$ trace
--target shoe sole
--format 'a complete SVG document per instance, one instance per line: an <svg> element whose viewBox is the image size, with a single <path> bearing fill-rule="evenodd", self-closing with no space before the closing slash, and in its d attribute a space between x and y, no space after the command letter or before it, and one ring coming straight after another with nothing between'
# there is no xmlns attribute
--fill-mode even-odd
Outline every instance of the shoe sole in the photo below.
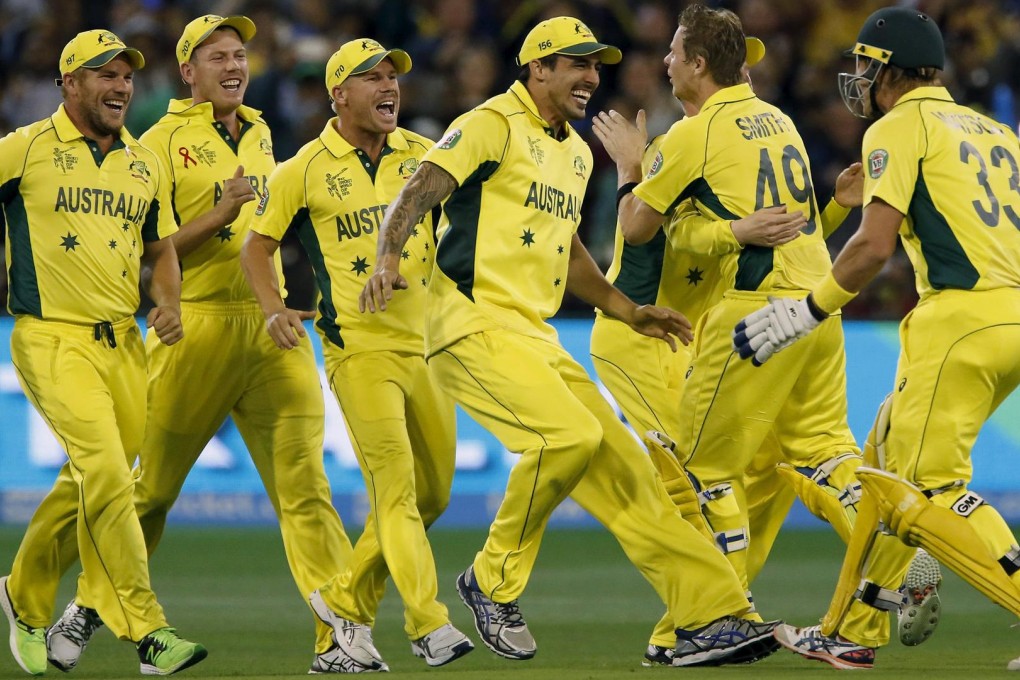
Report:
<svg viewBox="0 0 1020 680"><path fill-rule="evenodd" d="M158 667L147 664L140 664L140 673L143 675L168 676L184 670L199 663L208 656L207 650L199 645L193 655L181 662L175 666L165 670L159 669Z"/></svg>
<svg viewBox="0 0 1020 680"><path fill-rule="evenodd" d="M433 667L437 667L445 665L470 653L475 648L472 642L466 638L462 641L451 647L448 655L438 656L429 656L421 648L412 643L412 652L416 657L425 659L428 666Z"/></svg>
<svg viewBox="0 0 1020 680"><path fill-rule="evenodd" d="M26 666L19 653L17 642L17 619L7 587L7 583L9 576L0 577L0 609L2 609L8 621L10 629L9 642L9 646L13 657L20 667L27 673L34 676L38 676L43 675L45 671L34 672Z"/></svg>
<svg viewBox="0 0 1020 680"><path fill-rule="evenodd" d="M901 643L907 646L917 646L930 638L939 624L941 613L941 603L938 591L942 581L940 565L935 559L925 552L919 550L910 565L905 579L906 605L902 606L897 616L898 634Z"/></svg>
<svg viewBox="0 0 1020 680"><path fill-rule="evenodd" d="M476 630L482 643L491 651L501 657L513 660L529 660L535 656L535 651L529 652L508 652L498 648L489 642L480 625L474 608L470 603L470 590L464 580L464 572L457 576L456 587L458 595L464 605L471 611L474 624Z"/></svg>
<svg viewBox="0 0 1020 680"><path fill-rule="evenodd" d="M823 652L816 652L800 649L792 642L785 639L785 630L781 627L777 627L773 633L776 640L782 647L804 658L820 661L842 670L857 670L872 669L874 664L856 664L844 661L830 654ZM791 630L797 630L792 627L787 627Z"/></svg>
<svg viewBox="0 0 1020 680"><path fill-rule="evenodd" d="M774 629L749 638L737 645L729 647L715 649L674 658L672 665L676 667L711 666L716 666L736 664L747 664L766 658L778 649L779 643L773 635Z"/></svg>

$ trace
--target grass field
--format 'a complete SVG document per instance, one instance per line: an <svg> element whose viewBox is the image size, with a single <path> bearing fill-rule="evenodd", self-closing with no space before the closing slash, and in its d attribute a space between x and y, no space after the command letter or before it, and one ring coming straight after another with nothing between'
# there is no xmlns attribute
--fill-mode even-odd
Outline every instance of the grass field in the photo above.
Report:
<svg viewBox="0 0 1020 680"><path fill-rule="evenodd" d="M447 676L454 680L517 678L523 680L654 678L681 673L686 678L829 678L840 672L782 651L753 666L710 669L644 669L639 662L651 627L662 611L656 596L607 533L599 531L548 532L536 570L520 605L539 644L538 656L527 663L501 660L479 644L468 612L461 604L452 585L457 573L465 567L484 539L483 531L444 531L432 534L440 578L440 597L451 609L452 621L476 640L476 651L444 668L430 669L412 655L403 633L400 601L391 585L375 627L375 639L392 672L408 678ZM289 577L278 533L269 529L198 529L171 527L152 563L152 581L170 620L186 638L202 641L210 650L209 659L179 676L198 678L275 678L304 676L312 659L312 622ZM1009 628L1015 619L990 603L950 573L942 590L946 616L933 639L919 648L906 648L895 643L880 651L873 676L943 678L1016 676L1005 670L1007 661L1020 654L1020 631ZM841 555L841 543L828 531L801 531L781 535L770 562L756 584L755 595L762 613L802 625L816 621L828 603ZM102 629L70 678L139 678L134 649ZM0 527L0 569L8 568L21 536L20 528ZM0 654L0 678L26 677L5 649ZM62 583L57 612L72 595L73 577ZM64 677L52 667L46 675Z"/></svg>

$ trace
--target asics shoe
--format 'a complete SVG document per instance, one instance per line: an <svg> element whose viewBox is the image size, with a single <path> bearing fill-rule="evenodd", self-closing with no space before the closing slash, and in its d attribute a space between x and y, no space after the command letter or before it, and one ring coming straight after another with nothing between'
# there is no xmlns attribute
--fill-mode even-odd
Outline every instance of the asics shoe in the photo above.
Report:
<svg viewBox="0 0 1020 680"><path fill-rule="evenodd" d="M481 592L474 578L473 566L469 566L467 570L458 576L456 585L459 596L472 613L474 618L476 629L483 643L493 652L508 659L525 660L533 658L537 649L536 644L519 610L517 600L507 603L496 603Z"/></svg>
<svg viewBox="0 0 1020 680"><path fill-rule="evenodd" d="M411 650L416 657L424 658L429 666L441 666L465 655L474 649L472 642L460 631L450 624L446 624L417 640L411 641Z"/></svg>
<svg viewBox="0 0 1020 680"><path fill-rule="evenodd" d="M174 628L165 627L156 630L142 638L137 645L137 650L140 661L140 672L144 675L155 675L164 676L173 674L196 664L206 658L208 652L202 645L185 640L177 636Z"/></svg>
<svg viewBox="0 0 1020 680"><path fill-rule="evenodd" d="M674 655L674 649L672 648L650 644L646 649L642 663L643 667L672 666Z"/></svg>
<svg viewBox="0 0 1020 680"><path fill-rule="evenodd" d="M773 631L780 621L762 622L751 621L732 616L725 616L697 630L677 629L677 641L672 665L677 667L696 666L714 666L726 664L751 663L769 656L779 647L773 636Z"/></svg>
<svg viewBox="0 0 1020 680"><path fill-rule="evenodd" d="M43 675L46 669L46 644L44 628L33 628L21 621L15 610L7 588L8 575L0 578L0 605L9 623L10 629L10 648L15 660L24 671L32 675Z"/></svg>
<svg viewBox="0 0 1020 680"><path fill-rule="evenodd" d="M380 668L367 667L354 659L343 651L335 642L332 647L322 654L318 654L307 674L350 673L375 672L388 672L388 668L384 663Z"/></svg>
<svg viewBox="0 0 1020 680"><path fill-rule="evenodd" d="M782 646L804 657L825 662L836 668L846 670L874 668L875 648L863 646L838 637L822 636L819 625L801 628L783 624L776 628L775 637Z"/></svg>
<svg viewBox="0 0 1020 680"><path fill-rule="evenodd" d="M926 641L934 632L939 622L941 614L941 603L938 591L942 579L939 562L923 549L918 549L908 569L903 588L904 600L898 611L898 632L901 643L910 646L918 645Z"/></svg>
<svg viewBox="0 0 1020 680"><path fill-rule="evenodd" d="M309 602L316 616L325 623L333 628L333 639L346 659L340 662L344 663L348 660L358 670L349 670L341 672L387 672L389 668L374 645L371 628L366 625L349 620L334 612L324 600L319 591L315 590L310 595Z"/></svg>
<svg viewBox="0 0 1020 680"><path fill-rule="evenodd" d="M46 631L47 657L50 663L61 671L68 672L75 668L88 643L95 632L103 623L96 610L79 606L72 600L66 607L60 619Z"/></svg>

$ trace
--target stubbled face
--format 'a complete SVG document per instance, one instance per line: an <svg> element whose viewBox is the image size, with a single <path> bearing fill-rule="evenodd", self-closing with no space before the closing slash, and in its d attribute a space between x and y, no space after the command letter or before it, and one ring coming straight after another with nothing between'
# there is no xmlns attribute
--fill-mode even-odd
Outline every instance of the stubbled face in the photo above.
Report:
<svg viewBox="0 0 1020 680"><path fill-rule="evenodd" d="M191 87L194 103L211 102L217 112L233 111L242 104L249 78L249 70L246 50L237 32L229 28L222 28L216 30L193 51L190 61L180 66L183 80Z"/></svg>
<svg viewBox="0 0 1020 680"><path fill-rule="evenodd" d="M676 98L682 101L689 101L693 93L693 85L694 65L686 61L687 57L683 45L685 28L681 25L675 33L670 45L670 50L664 59L671 85L673 94Z"/></svg>
<svg viewBox="0 0 1020 680"><path fill-rule="evenodd" d="M585 117L587 104L600 83L601 60L596 56L575 57L560 55L553 69L545 69L546 85L553 110L563 120L579 120Z"/></svg>
<svg viewBox="0 0 1020 680"><path fill-rule="evenodd" d="M345 128L355 127L368 134L389 134L397 128L400 96L396 69L391 60L387 57L369 71L348 77L333 93L337 111Z"/></svg>
<svg viewBox="0 0 1020 680"><path fill-rule="evenodd" d="M95 140L118 135L124 124L127 108L133 93L133 68L125 55L119 55L104 66L95 69L87 68L80 68L64 81L68 95L66 103L76 121L88 128L81 131L87 136Z"/></svg>

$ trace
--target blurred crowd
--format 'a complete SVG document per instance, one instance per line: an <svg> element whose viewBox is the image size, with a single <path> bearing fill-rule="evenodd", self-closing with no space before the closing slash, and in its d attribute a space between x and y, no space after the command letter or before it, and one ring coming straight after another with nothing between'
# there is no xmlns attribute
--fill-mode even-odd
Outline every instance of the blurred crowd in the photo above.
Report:
<svg viewBox="0 0 1020 680"><path fill-rule="evenodd" d="M413 56L414 68L401 82L401 124L437 140L454 117L507 88L518 70L513 61L524 34L540 19L567 14L583 19L602 41L622 47L625 61L603 71L602 85L588 108L590 115L610 107L632 118L638 109L646 110L650 135L664 132L682 113L671 93L662 63L684 2L673 0L125 0L0 0L0 134L50 115L61 101L53 81L61 48L78 30L107 27L145 54L148 66L137 76L127 124L138 136L162 115L170 98L185 96L173 50L186 22L204 13L244 14L254 19L259 32L249 45L250 83L245 103L262 111L273 132L277 160L284 160L320 132L331 113L323 81L325 61L340 44L354 37L372 36L387 46L404 48ZM707 0L707 4L733 9L742 19L746 34L760 37L768 47L765 59L751 71L756 93L792 116L808 146L819 204L826 203L838 172L859 157L865 123L848 113L836 90L837 73L854 68L840 53L854 43L858 27L870 13L894 0ZM985 111L1015 128L1020 86L1020 0L919 0L905 3L933 15L944 32L949 60L943 80L957 100ZM615 222L616 170L584 121L578 127L591 140L597 167L586 198L581 228L581 237L603 266L611 260ZM847 310L848 318L897 319L915 304L911 263L901 252ZM284 245L292 307L310 309L314 305L314 281L297 242ZM857 227L858 210L829 241L835 253ZM565 311L584 309L568 299Z"/></svg>

